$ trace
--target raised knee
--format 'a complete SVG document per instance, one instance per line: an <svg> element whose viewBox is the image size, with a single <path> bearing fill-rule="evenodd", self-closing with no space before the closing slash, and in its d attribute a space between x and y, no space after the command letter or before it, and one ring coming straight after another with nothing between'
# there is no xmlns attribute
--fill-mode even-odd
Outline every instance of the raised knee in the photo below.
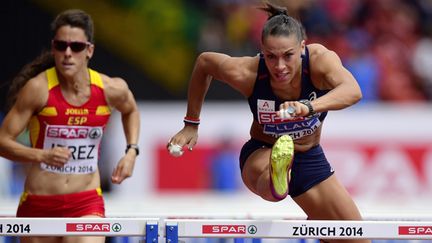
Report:
<svg viewBox="0 0 432 243"><path fill-rule="evenodd" d="M270 194L269 191L267 191L265 192L260 194L261 197L265 200L273 202L278 202L283 200L284 199L286 198L275 198L270 191Z"/></svg>

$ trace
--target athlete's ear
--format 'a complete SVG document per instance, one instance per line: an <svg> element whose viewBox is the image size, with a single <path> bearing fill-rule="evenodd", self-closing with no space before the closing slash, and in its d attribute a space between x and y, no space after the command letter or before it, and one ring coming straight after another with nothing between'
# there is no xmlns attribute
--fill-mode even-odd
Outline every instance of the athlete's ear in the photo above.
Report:
<svg viewBox="0 0 432 243"><path fill-rule="evenodd" d="M87 52L86 56L87 60L91 60L89 59L93 56L94 50L94 44L90 44L90 46L88 46L87 51Z"/></svg>

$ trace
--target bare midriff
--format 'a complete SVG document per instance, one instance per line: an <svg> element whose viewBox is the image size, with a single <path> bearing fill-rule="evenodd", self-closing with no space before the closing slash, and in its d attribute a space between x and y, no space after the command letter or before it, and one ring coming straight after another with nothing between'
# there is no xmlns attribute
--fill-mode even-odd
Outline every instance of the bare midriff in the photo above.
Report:
<svg viewBox="0 0 432 243"><path fill-rule="evenodd" d="M42 170L39 163L34 163L30 166L25 183L24 189L27 193L31 194L44 195L50 195L67 194L91 190L95 189L100 187L100 180L99 169L95 173L85 174L66 174L54 173Z"/></svg>

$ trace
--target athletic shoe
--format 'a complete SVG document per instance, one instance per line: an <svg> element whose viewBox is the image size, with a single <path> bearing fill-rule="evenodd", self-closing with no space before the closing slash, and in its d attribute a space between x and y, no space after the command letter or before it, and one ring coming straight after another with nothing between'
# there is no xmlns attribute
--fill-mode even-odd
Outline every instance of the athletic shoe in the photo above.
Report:
<svg viewBox="0 0 432 243"><path fill-rule="evenodd" d="M292 165L294 154L294 144L292 138L288 135L283 135L276 141L272 148L271 155L270 174L271 178L270 182L271 184L270 186L274 197L281 200L285 198L288 194L289 175L289 171Z"/></svg>

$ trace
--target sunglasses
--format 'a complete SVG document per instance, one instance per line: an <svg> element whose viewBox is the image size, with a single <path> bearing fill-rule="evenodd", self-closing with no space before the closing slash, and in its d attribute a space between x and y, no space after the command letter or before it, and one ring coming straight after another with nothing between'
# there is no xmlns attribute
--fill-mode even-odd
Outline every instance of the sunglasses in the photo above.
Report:
<svg viewBox="0 0 432 243"><path fill-rule="evenodd" d="M91 43L89 42L82 42L76 41L68 42L70 41L53 40L52 42L52 46L53 46L55 50L63 52L69 47L74 52L79 52L83 51L86 47L91 45Z"/></svg>

